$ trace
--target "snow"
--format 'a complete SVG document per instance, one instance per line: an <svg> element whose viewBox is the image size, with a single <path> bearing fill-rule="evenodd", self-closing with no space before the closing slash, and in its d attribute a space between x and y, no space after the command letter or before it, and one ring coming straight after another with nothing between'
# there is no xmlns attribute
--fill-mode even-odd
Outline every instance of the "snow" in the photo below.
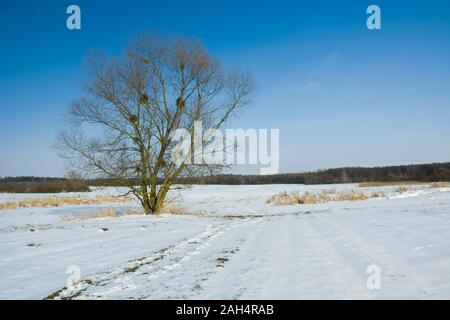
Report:
<svg viewBox="0 0 450 320"><path fill-rule="evenodd" d="M403 194L394 191L399 187L358 188L355 184L314 186L294 185L227 186L195 186L177 193L179 204L196 215L130 216L65 221L62 216L84 214L98 208L116 207L120 209L139 208L137 203L91 206L70 206L51 208L28 208L0 211L0 299L42 299L50 295L54 298L95 299L450 299L450 188L433 189L427 186L413 186ZM386 198L363 201L326 203L311 205L275 206L266 203L267 198L282 191L317 191L331 189L341 190L384 191ZM369 265L380 269L380 288L372 290L367 287ZM81 283L75 288L67 288L67 281L73 274L65 272L74 266L81 270ZM89 195L118 193L114 187L93 190ZM38 195L10 195L1 194L0 202Z"/></svg>

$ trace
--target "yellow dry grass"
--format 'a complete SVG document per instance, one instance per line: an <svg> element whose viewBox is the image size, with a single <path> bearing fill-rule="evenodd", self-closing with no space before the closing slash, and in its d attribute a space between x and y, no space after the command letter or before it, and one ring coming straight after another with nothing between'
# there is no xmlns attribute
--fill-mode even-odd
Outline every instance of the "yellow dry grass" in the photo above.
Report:
<svg viewBox="0 0 450 320"><path fill-rule="evenodd" d="M396 191L396 192L400 193L404 193L412 189L407 186L401 186L397 188Z"/></svg>
<svg viewBox="0 0 450 320"><path fill-rule="evenodd" d="M183 206L179 205L167 205L162 208L161 213L164 214L181 215L185 215L189 214L188 212Z"/></svg>
<svg viewBox="0 0 450 320"><path fill-rule="evenodd" d="M431 187L434 188L450 188L450 183L448 182L435 182L433 183L432 183Z"/></svg>
<svg viewBox="0 0 450 320"><path fill-rule="evenodd" d="M111 196L97 195L93 197L75 196L56 196L41 198L37 198L23 199L15 201L0 203L0 210L10 210L19 208L38 207L56 207L64 205L92 205L108 203L119 203L128 202L132 201L132 198L127 196Z"/></svg>
<svg viewBox="0 0 450 320"><path fill-rule="evenodd" d="M376 192L372 192L370 196L370 198L382 198L386 196L384 192L378 191L374 191Z"/></svg>
<svg viewBox="0 0 450 320"><path fill-rule="evenodd" d="M200 216L204 216L207 214L203 212L200 212L190 211L183 207L183 206L175 204L171 204L173 205L168 205L163 207L160 213L161 214L181 215L189 215Z"/></svg>
<svg viewBox="0 0 450 320"><path fill-rule="evenodd" d="M337 201L359 201L366 200L369 198L362 192L357 192L353 190L346 192L342 192L338 194Z"/></svg>
<svg viewBox="0 0 450 320"><path fill-rule="evenodd" d="M145 211L138 209L117 210L116 208L111 208L99 209L95 208L91 213L82 214L78 215L66 215L61 217L61 221L65 222L70 221L85 220L89 219L108 218L116 218L121 216L134 215L143 215Z"/></svg>
<svg viewBox="0 0 450 320"><path fill-rule="evenodd" d="M6 202L4 203L0 203L0 210L13 210L17 208L17 203L15 202Z"/></svg>
<svg viewBox="0 0 450 320"><path fill-rule="evenodd" d="M358 192L353 190L338 192L334 190L325 190L318 193L306 192L302 194L298 192L283 192L270 197L267 201L268 204L277 205L284 205L307 204L313 204L324 203L334 201L356 201L367 200L369 197L362 192ZM379 197L378 193L377 196L374 195L373 197Z"/></svg>

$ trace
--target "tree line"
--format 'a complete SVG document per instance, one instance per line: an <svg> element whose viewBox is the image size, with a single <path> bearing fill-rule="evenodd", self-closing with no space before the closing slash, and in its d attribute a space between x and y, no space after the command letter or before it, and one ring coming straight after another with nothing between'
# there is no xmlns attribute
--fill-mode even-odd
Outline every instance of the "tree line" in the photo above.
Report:
<svg viewBox="0 0 450 320"><path fill-rule="evenodd" d="M196 177L183 177L176 180L176 184L189 184L246 185L269 184L325 184L348 183L371 182L411 181L426 182L450 181L450 163L435 163L431 164L407 165L376 167L349 167L321 170L309 172L279 174L269 175L250 175L224 174ZM67 189L70 179L42 177L6 177L0 179L0 190L4 190L6 184L10 187L15 185L32 186L36 186L37 190L44 190L37 185L55 186L59 184ZM87 185L94 186L120 186L123 181L119 181L112 179L90 179L78 184L81 190ZM138 180L134 181L131 179L125 184L138 183Z"/></svg>
<svg viewBox="0 0 450 320"><path fill-rule="evenodd" d="M178 183L195 184L227 184L231 185L276 184L327 184L348 183L371 182L410 181L426 182L450 181L450 163L435 163L431 164L390 166L380 167L347 167L321 170L309 172L268 175L218 175L194 178L182 178L177 181Z"/></svg>
<svg viewBox="0 0 450 320"><path fill-rule="evenodd" d="M38 177L29 176L27 177L10 177L0 178L0 193L50 193L73 192L86 192L90 191L88 181L83 180L67 179L60 178Z"/></svg>

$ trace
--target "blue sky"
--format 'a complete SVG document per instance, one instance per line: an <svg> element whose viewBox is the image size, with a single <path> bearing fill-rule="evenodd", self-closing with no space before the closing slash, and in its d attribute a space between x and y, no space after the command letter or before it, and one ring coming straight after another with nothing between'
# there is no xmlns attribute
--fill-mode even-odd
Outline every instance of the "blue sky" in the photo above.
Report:
<svg viewBox="0 0 450 320"><path fill-rule="evenodd" d="M252 128L280 128L280 163L282 173L343 166L369 166L450 161L450 1L260 1L72 1L5 1L1 3L0 26L0 176L12 175L62 176L67 168L52 147L57 130L62 125L61 116L70 102L81 94L80 84L84 78L81 69L83 59L90 49L102 48L112 55L119 55L132 37L146 30L183 34L200 38L212 53L219 56L227 67L250 70L259 86L252 107L239 118L230 122L229 127ZM82 30L70 31L66 28L66 7L71 4L80 5L82 13ZM371 31L366 28L366 7L371 4L380 5L382 12L382 30Z"/></svg>

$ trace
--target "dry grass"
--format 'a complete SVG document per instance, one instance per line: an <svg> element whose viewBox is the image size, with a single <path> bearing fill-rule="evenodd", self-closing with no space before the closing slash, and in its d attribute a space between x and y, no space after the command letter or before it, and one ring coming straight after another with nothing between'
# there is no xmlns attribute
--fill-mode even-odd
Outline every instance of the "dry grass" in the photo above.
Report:
<svg viewBox="0 0 450 320"><path fill-rule="evenodd" d="M337 199L335 200L340 201L361 201L366 200L369 198L362 192L357 192L353 190L345 192L343 192L339 193Z"/></svg>
<svg viewBox="0 0 450 320"><path fill-rule="evenodd" d="M0 203L0 210L10 210L19 208L38 207L56 207L64 205L92 205L108 203L119 203L128 202L132 201L132 198L127 196L108 196L98 195L94 197L72 196L68 196L62 197L56 196L41 198L37 198L23 199L15 201Z"/></svg>
<svg viewBox="0 0 450 320"><path fill-rule="evenodd" d="M433 183L432 183L431 187L434 188L450 188L450 183L448 182L435 182Z"/></svg>
<svg viewBox="0 0 450 320"><path fill-rule="evenodd" d="M396 191L396 192L400 193L404 193L412 189L406 186L401 186L397 188Z"/></svg>
<svg viewBox="0 0 450 320"><path fill-rule="evenodd" d="M370 198L381 198L386 197L386 194L385 193L380 191L375 191L377 192L372 192L370 196Z"/></svg>
<svg viewBox="0 0 450 320"><path fill-rule="evenodd" d="M203 212L196 212L187 210L187 209L180 205L172 204L173 205L168 205L163 207L160 213L161 214L181 215L189 215L200 216L204 216L207 214Z"/></svg>
<svg viewBox="0 0 450 320"><path fill-rule="evenodd" d="M140 208L126 209L109 207L111 208L100 209L94 208L92 212L87 212L86 214L70 215L66 215L61 218L62 221L68 221L81 220L101 218L115 218L123 216L134 215L145 215L144 209ZM200 212L195 212L189 211L180 205L168 205L163 208L159 214L184 215L202 216L206 216L206 213Z"/></svg>
<svg viewBox="0 0 450 320"><path fill-rule="evenodd" d="M298 192L284 192L270 197L267 201L268 204L277 205L284 205L307 204L313 204L324 203L334 201L359 201L366 200L371 196L367 196L362 192L358 192L353 190L338 192L334 190L325 190L318 193L306 192L302 194ZM381 196L377 194L378 195L373 198Z"/></svg>
<svg viewBox="0 0 450 320"><path fill-rule="evenodd" d="M17 209L18 206L16 202L3 202L5 203L0 203L0 210L12 210Z"/></svg>
<svg viewBox="0 0 450 320"><path fill-rule="evenodd" d="M143 215L144 211L140 209L132 209L120 210L113 208L99 209L95 208L91 213L82 214L78 215L66 215L61 217L61 221L65 222L70 221L74 221L91 219L106 218L116 218L121 216L136 215Z"/></svg>
<svg viewBox="0 0 450 320"><path fill-rule="evenodd" d="M167 205L169 206L164 206L161 211L162 214L183 215L188 215L189 213L183 206L179 205Z"/></svg>
<svg viewBox="0 0 450 320"><path fill-rule="evenodd" d="M393 186L412 185L421 185L426 184L425 182L413 181L392 181L390 182L363 182L358 184L358 187L374 187Z"/></svg>
<svg viewBox="0 0 450 320"><path fill-rule="evenodd" d="M266 202L266 203L274 205L290 205L299 204L299 200L300 194L297 192L293 192L289 193L285 191L284 192L271 196Z"/></svg>

